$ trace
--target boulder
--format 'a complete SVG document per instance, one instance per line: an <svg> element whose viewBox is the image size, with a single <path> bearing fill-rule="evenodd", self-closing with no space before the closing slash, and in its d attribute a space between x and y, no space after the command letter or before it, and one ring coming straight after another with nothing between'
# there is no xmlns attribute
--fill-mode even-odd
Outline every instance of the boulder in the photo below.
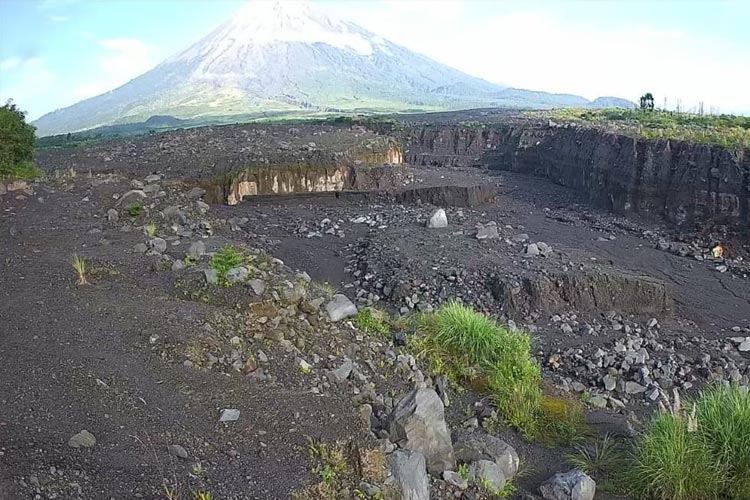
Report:
<svg viewBox="0 0 750 500"><path fill-rule="evenodd" d="M191 244L186 254L190 259L195 260L199 260L204 254L205 256L206 250L205 245L203 241L196 241Z"/></svg>
<svg viewBox="0 0 750 500"><path fill-rule="evenodd" d="M162 212L166 220L176 222L180 224L186 224L188 221L186 216L178 206L170 206L165 208Z"/></svg>
<svg viewBox="0 0 750 500"><path fill-rule="evenodd" d="M167 242L162 238L157 237L149 240L149 246L154 252L161 253L165 252L167 248Z"/></svg>
<svg viewBox="0 0 750 500"><path fill-rule="evenodd" d="M117 223L119 220L119 215L118 211L112 208L107 211L107 220L111 223Z"/></svg>
<svg viewBox="0 0 750 500"><path fill-rule="evenodd" d="M448 222L446 213L444 209L440 208L433 211L427 223L427 228L444 228L448 226Z"/></svg>
<svg viewBox="0 0 750 500"><path fill-rule="evenodd" d="M326 306L326 310L332 322L336 322L349 317L357 315L357 308L344 294L335 294Z"/></svg>
<svg viewBox="0 0 750 500"><path fill-rule="evenodd" d="M499 237L499 233L495 222L490 222L483 225L482 224L478 225L476 238L479 240L488 239L494 239Z"/></svg>
<svg viewBox="0 0 750 500"><path fill-rule="evenodd" d="M444 416L444 405L437 393L432 389L418 389L407 394L396 406L388 418L388 428L390 440L404 448L422 453L425 457L428 471L432 474L439 476L443 471L454 469L456 464L453 447Z"/></svg>
<svg viewBox="0 0 750 500"><path fill-rule="evenodd" d="M198 187L195 187L191 189L186 193L186 197L191 200L196 200L202 197L206 192L206 190L202 188Z"/></svg>
<svg viewBox="0 0 750 500"><path fill-rule="evenodd" d="M524 251L524 255L530 257L534 257L539 255L540 251L536 243L531 243L526 246Z"/></svg>
<svg viewBox="0 0 750 500"><path fill-rule="evenodd" d="M480 460L469 464L469 478L476 484L488 489L493 493L500 492L505 485L506 479L499 465L493 461L487 460Z"/></svg>
<svg viewBox="0 0 750 500"><path fill-rule="evenodd" d="M88 448L93 447L96 443L96 439L94 435L85 429L69 438L68 445L73 448L82 448L80 447Z"/></svg>
<svg viewBox="0 0 750 500"><path fill-rule="evenodd" d="M142 190L130 190L120 197L117 203L118 206L124 205L126 206L131 203L141 201L147 197L146 193Z"/></svg>
<svg viewBox="0 0 750 500"><path fill-rule="evenodd" d="M232 284L246 280L249 276L249 270L244 266L238 266L228 270L226 274L226 278L227 282Z"/></svg>
<svg viewBox="0 0 750 500"><path fill-rule="evenodd" d="M499 438L481 431L466 429L460 429L453 432L453 446L456 460L463 463L469 463L481 460L489 460L495 462L501 469L506 480L512 479L517 473L519 466L519 457L514 448Z"/></svg>
<svg viewBox="0 0 750 500"><path fill-rule="evenodd" d="M426 461L424 456L418 452L406 450L396 450L388 457L388 461L391 472L398 491L402 500L429 500L430 494L429 481L426 470Z"/></svg>
<svg viewBox="0 0 750 500"><path fill-rule="evenodd" d="M574 470L564 473L558 473L540 486L540 492L545 500L593 500L596 490L596 483L592 478L579 470Z"/></svg>

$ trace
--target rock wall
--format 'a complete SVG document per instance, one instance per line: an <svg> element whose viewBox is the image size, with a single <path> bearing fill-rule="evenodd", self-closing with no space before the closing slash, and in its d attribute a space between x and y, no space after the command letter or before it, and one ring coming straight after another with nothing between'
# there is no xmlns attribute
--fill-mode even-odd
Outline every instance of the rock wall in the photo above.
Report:
<svg viewBox="0 0 750 500"><path fill-rule="evenodd" d="M617 213L634 213L661 217L672 223L689 227L710 223L726 224L745 231L750 230L750 151L746 150L743 155L719 146L664 139L657 140L637 138L587 127L531 124L496 124L492 125L419 125L406 128L403 135L405 160L410 164L444 166L480 166L541 176L561 185L585 191L593 204Z"/></svg>
<svg viewBox="0 0 750 500"><path fill-rule="evenodd" d="M213 203L225 203L232 205L239 203L246 196L273 194L284 194L340 191L353 183L353 168L348 166L325 167L321 166L291 166L289 167L253 167L212 182L203 185L207 191L206 198Z"/></svg>

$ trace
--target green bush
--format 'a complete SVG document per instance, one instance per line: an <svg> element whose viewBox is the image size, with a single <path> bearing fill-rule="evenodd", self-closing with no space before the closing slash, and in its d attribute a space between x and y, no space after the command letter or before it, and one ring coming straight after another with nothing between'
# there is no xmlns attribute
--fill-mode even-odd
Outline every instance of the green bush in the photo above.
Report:
<svg viewBox="0 0 750 500"><path fill-rule="evenodd" d="M690 413L683 411L662 412L654 418L644 433L636 442L631 465L626 475L626 481L633 493L640 498L660 500L702 500L717 499L746 500L750 498L750 395L736 387L715 387L707 390L691 407Z"/></svg>
<svg viewBox="0 0 750 500"><path fill-rule="evenodd" d="M32 162L35 137L35 128L25 122L25 113L19 110L16 105L9 101L0 108L0 179L30 179L38 176L39 172Z"/></svg>
<svg viewBox="0 0 750 500"><path fill-rule="evenodd" d="M433 313L420 318L417 334L410 341L418 357L428 360L433 370L457 382L466 382L483 386L492 394L500 411L506 420L527 436L532 436L536 433L542 393L540 385L541 379L540 369L531 354L531 340L528 334L511 330L488 317L457 302L450 302Z"/></svg>

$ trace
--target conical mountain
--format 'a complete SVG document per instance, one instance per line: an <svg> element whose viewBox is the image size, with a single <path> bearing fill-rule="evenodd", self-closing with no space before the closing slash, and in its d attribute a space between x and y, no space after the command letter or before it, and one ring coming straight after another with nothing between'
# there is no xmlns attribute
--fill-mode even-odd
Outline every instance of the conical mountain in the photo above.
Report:
<svg viewBox="0 0 750 500"><path fill-rule="evenodd" d="M143 122L155 115L167 115L183 119L231 117L241 120L243 116L277 112L346 111L391 111L445 109L503 105L548 106L585 105L589 102L584 98L510 89L473 77L388 41L352 23L326 16L305 3L289 1L268 2L256 1L245 5L227 21L198 42L117 89L45 115L35 122L40 136L124 123Z"/></svg>

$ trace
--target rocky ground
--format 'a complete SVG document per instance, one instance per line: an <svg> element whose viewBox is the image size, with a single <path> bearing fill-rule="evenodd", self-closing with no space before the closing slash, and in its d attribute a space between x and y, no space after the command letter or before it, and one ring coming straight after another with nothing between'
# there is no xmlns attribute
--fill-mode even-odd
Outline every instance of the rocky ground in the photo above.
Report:
<svg viewBox="0 0 750 500"><path fill-rule="evenodd" d="M563 498L568 484L590 492L593 482L579 473L551 478L572 469L563 456L571 450L530 443L500 424L488 397L434 380L404 346L404 331L384 335L361 332L351 314L371 304L398 316L431 310L456 297L534 334L536 352L550 389L585 403L592 433L630 436L674 387L689 395L709 381L732 381L747 386L750 375L750 269L737 251L718 256L717 242L691 239L656 224L615 217L587 207L581 194L540 180L507 173L496 175L476 169L441 171L413 169L413 185L493 185L498 196L478 206L463 196L359 197L320 195L257 198L233 207L205 204L202 190L154 164L139 174L62 174L45 182L5 184L0 188L2 267L0 278L0 498L191 498L200 492L227 499L332 498L428 498L483 499L512 479L516 498ZM224 277L216 276L208 263L227 244L243 249L244 258ZM78 284L72 264L74 254L86 260L88 284ZM596 498L613 498L601 484Z"/></svg>

